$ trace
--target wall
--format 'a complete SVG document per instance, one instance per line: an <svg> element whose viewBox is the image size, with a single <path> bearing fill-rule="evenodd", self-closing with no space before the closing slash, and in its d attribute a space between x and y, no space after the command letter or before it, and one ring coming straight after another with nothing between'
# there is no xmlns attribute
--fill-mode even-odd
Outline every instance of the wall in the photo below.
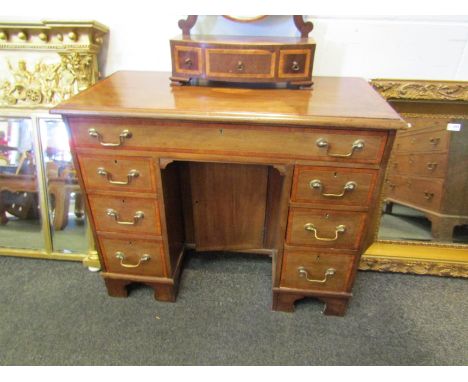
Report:
<svg viewBox="0 0 468 382"><path fill-rule="evenodd" d="M339 16L306 16L313 22L315 27L311 35L317 42L317 48L314 75L357 76L367 78L398 78L468 80L468 16ZM148 5L140 0L126 1L123 6L120 2L79 1L75 7L71 2L48 0L41 2L40 11L33 1L25 1L9 4L7 11L3 10L0 21L22 20L37 21L46 19L95 20L107 25L111 30L103 54L106 64L102 67L104 76L119 70L149 70L168 71L171 67L170 62L169 39L180 33L176 22L185 15L157 13ZM288 17L274 16L264 20L256 26L250 26L249 32L263 34L296 35L296 30ZM236 24L213 16L201 17L193 32L200 33L240 33Z"/></svg>

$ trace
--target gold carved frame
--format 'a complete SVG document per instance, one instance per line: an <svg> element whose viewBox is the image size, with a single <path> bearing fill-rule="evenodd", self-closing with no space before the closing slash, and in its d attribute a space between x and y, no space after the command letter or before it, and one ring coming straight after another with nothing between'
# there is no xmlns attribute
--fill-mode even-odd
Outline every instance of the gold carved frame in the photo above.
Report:
<svg viewBox="0 0 468 382"><path fill-rule="evenodd" d="M395 272L468 278L468 245L435 243L424 243L405 241L378 240L374 243L362 257L359 269L387 272ZM370 82L378 92L388 101L397 100L451 102L467 102L468 110L468 82L454 81L397 80L387 79L375 79ZM442 115L446 117L468 119L468 114L462 115ZM429 115L406 113L401 113L403 118L414 115L432 117ZM437 114L438 118L443 114Z"/></svg>
<svg viewBox="0 0 468 382"><path fill-rule="evenodd" d="M88 248L87 253L71 253L54 252L50 226L49 206L44 165L42 158L41 140L38 122L40 118L58 118L47 113L49 108L94 84L99 78L98 56L109 28L95 21L43 21L38 23L24 22L0 22L0 50L3 54L0 63L5 70L0 71L0 115L3 117L31 119L36 150L37 175L39 188L39 197L42 225L42 233L45 249L30 250L0 247L0 255L79 261L88 267L101 268L89 227L87 234Z"/></svg>

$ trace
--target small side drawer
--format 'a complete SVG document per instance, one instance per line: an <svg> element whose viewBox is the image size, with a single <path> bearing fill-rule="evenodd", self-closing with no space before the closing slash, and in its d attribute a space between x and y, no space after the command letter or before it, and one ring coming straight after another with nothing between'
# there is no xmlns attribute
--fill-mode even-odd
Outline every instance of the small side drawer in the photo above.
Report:
<svg viewBox="0 0 468 382"><path fill-rule="evenodd" d="M279 59L278 78L305 78L310 75L311 67L311 61L312 53L311 49L289 49L285 50L281 50L279 54Z"/></svg>
<svg viewBox="0 0 468 382"><path fill-rule="evenodd" d="M85 186L87 191L103 190L143 192L156 192L154 162L149 158L134 157L130 158L80 155L78 157Z"/></svg>
<svg viewBox="0 0 468 382"><path fill-rule="evenodd" d="M129 274L147 276L165 277L165 272L163 260L164 256L163 244L159 241L136 239L113 239L100 236L99 240L105 265L106 272Z"/></svg>
<svg viewBox="0 0 468 382"><path fill-rule="evenodd" d="M90 206L97 231L150 234L158 236L161 235L160 219L157 199L141 198L114 197L98 195L88 195Z"/></svg>
<svg viewBox="0 0 468 382"><path fill-rule="evenodd" d="M322 247L347 249L358 250L360 243L363 234L367 217L366 213L297 208L291 208L289 214L286 242L291 245Z"/></svg>
<svg viewBox="0 0 468 382"><path fill-rule="evenodd" d="M275 68L276 53L268 50L254 49L230 49L206 48L206 75L209 77L233 77L246 78L250 77L259 78L274 78Z"/></svg>
<svg viewBox="0 0 468 382"><path fill-rule="evenodd" d="M417 154L412 153L408 154L400 154L393 157L389 167L391 172L396 174L422 176L437 178L444 178L446 174L448 158L448 153L419 153Z"/></svg>
<svg viewBox="0 0 468 382"><path fill-rule="evenodd" d="M386 181L386 196L396 200L409 203L421 208L439 211L441 207L443 192L444 179L419 178L393 175L388 177Z"/></svg>
<svg viewBox="0 0 468 382"><path fill-rule="evenodd" d="M283 258L280 286L290 288L297 289L338 291L343 292L348 290L351 276L355 259L355 255L343 254L323 254L315 252L308 252L296 250L285 250Z"/></svg>
<svg viewBox="0 0 468 382"><path fill-rule="evenodd" d="M173 48L173 60L172 60L175 65L175 71L180 74L200 75L202 72L202 49L197 47L178 45L174 45Z"/></svg>
<svg viewBox="0 0 468 382"><path fill-rule="evenodd" d="M323 167L303 166L297 165L294 174L293 188L291 196L292 202L321 203L329 203L343 205L366 206L370 203L377 179L378 171L374 170L350 169L343 168Z"/></svg>
<svg viewBox="0 0 468 382"><path fill-rule="evenodd" d="M443 130L431 131L421 133L402 135L404 136L397 135L394 150L396 152L410 152L414 153L421 152L435 152L448 150L448 145L450 136L450 132Z"/></svg>

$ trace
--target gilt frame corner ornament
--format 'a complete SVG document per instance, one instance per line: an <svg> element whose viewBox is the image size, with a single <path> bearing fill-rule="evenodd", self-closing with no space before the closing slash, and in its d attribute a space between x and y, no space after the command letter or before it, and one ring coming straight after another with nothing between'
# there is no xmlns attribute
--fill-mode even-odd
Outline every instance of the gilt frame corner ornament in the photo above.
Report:
<svg viewBox="0 0 468 382"><path fill-rule="evenodd" d="M421 275L427 275L468 278L468 245L436 243L429 242L425 243L407 241L385 240L377 240L378 230L378 225L374 243L363 255L360 262L359 269L372 271L405 273ZM387 79L371 79L370 84L388 101L402 102L409 101L452 103L463 103L468 102L468 81L450 81ZM414 114L404 112L403 117L416 115L433 118L438 114L427 115L418 113ZM443 115L444 117L459 118L468 116L450 115ZM384 194L379 203L384 204Z"/></svg>

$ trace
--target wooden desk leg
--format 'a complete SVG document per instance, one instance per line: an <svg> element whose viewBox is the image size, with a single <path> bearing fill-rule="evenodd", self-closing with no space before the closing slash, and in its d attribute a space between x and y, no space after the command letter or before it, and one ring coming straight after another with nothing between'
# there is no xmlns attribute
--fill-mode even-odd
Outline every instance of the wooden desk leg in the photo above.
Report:
<svg viewBox="0 0 468 382"><path fill-rule="evenodd" d="M434 216L427 217L431 220L431 230L432 236L440 241L451 242L453 241L453 236L454 224L449 220L451 219L438 218Z"/></svg>
<svg viewBox="0 0 468 382"><path fill-rule="evenodd" d="M131 281L124 280L118 279L104 278L104 279L108 293L109 296L114 297L128 297L128 292L126 288L131 282Z"/></svg>
<svg viewBox="0 0 468 382"><path fill-rule="evenodd" d="M324 315L344 316L346 313L349 298L321 297L308 296L299 294L289 293L283 293L273 292L273 310L277 311L290 312L294 312L295 308L294 305L296 301L306 297L316 298L321 301L325 303L325 308L323 312Z"/></svg>
<svg viewBox="0 0 468 382"><path fill-rule="evenodd" d="M325 308L323 312L326 315L343 316L346 314L347 306L348 306L349 298L319 298L319 300L324 302L325 304Z"/></svg>
<svg viewBox="0 0 468 382"><path fill-rule="evenodd" d="M272 310L286 312L294 312L295 310L294 305L296 301L305 297L304 295L295 294L289 293L283 293L273 292L273 303Z"/></svg>
<svg viewBox="0 0 468 382"><path fill-rule="evenodd" d="M148 284L150 283L146 284L152 287L153 287L154 293L154 298L159 301L168 302L174 302L176 301L177 289L174 285L154 284Z"/></svg>

